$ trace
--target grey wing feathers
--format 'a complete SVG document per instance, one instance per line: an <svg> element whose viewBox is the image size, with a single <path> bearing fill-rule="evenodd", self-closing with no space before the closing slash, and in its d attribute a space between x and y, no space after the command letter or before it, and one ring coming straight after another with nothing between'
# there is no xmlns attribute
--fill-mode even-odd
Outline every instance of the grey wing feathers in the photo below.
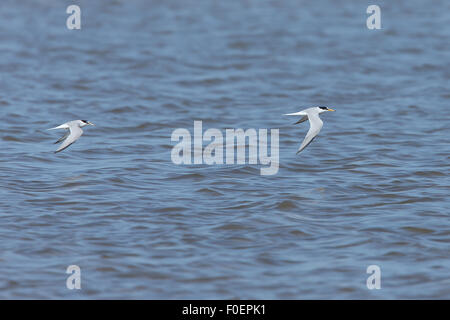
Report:
<svg viewBox="0 0 450 320"><path fill-rule="evenodd" d="M323 125L323 123L318 116L319 115L313 115L309 117L310 124L311 126L299 149L297 152L297 154L307 147L314 139L319 133Z"/></svg>
<svg viewBox="0 0 450 320"><path fill-rule="evenodd" d="M70 130L66 130L68 131L64 134L66 135L64 135L53 144L56 144L62 141L67 138L70 134Z"/></svg>
<svg viewBox="0 0 450 320"><path fill-rule="evenodd" d="M301 145L299 149L296 154L300 153L303 149L304 149L314 140L317 135L307 135Z"/></svg>
<svg viewBox="0 0 450 320"><path fill-rule="evenodd" d="M299 124L307 120L308 120L308 116L306 115L304 116L296 122L295 121L294 126L295 124Z"/></svg>
<svg viewBox="0 0 450 320"><path fill-rule="evenodd" d="M73 126L71 127L70 128L70 133L61 145L55 152L56 153L57 153L64 150L65 149L75 142L83 133L82 129L78 127Z"/></svg>

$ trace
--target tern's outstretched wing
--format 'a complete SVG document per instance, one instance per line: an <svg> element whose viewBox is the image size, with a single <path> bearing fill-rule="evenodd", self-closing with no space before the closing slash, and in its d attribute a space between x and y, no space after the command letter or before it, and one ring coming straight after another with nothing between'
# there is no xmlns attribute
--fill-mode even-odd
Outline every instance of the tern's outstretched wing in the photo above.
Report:
<svg viewBox="0 0 450 320"><path fill-rule="evenodd" d="M67 138L70 134L70 130L66 130L68 131L59 139L54 143L56 144L62 141Z"/></svg>
<svg viewBox="0 0 450 320"><path fill-rule="evenodd" d="M309 145L319 133L323 125L323 121L319 118L318 114L311 114L313 115L309 115L310 128L299 149L297 152L297 154L299 153Z"/></svg>
<svg viewBox="0 0 450 320"><path fill-rule="evenodd" d="M307 120L308 120L308 116L306 115L304 116L296 122L295 121L294 126L295 124L299 124Z"/></svg>
<svg viewBox="0 0 450 320"><path fill-rule="evenodd" d="M56 153L61 151L65 149L75 142L83 133L83 131L80 127L76 126L70 126L70 131L69 135L66 139L61 145L55 152Z"/></svg>

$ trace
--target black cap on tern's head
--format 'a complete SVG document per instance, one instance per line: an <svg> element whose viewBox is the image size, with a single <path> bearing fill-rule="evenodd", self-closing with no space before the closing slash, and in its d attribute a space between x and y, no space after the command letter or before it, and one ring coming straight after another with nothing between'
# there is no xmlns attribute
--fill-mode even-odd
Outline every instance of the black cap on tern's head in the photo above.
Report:
<svg viewBox="0 0 450 320"><path fill-rule="evenodd" d="M93 125L91 126L95 125L89 121L85 120L80 120L83 124L83 126L88 125Z"/></svg>
<svg viewBox="0 0 450 320"><path fill-rule="evenodd" d="M322 109L324 111L334 111L336 110L323 106L319 106L318 108Z"/></svg>

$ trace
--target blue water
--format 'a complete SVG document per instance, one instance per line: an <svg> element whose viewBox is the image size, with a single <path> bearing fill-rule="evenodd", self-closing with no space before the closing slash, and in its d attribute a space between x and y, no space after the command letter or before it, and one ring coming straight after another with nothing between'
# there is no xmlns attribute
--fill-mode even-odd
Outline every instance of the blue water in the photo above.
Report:
<svg viewBox="0 0 450 320"><path fill-rule="evenodd" d="M82 30L66 29L66 8L72 1L2 1L0 16L0 298L51 299L450 299L449 141L450 9L449 1L302 1L76 1L82 12ZM279 129L280 167L276 175L260 176L260 165L175 165L171 160L171 134L177 127L193 131L194 120L203 120L203 128ZM337 110L323 115L324 126L318 138L299 155L295 154L307 130L307 122L294 126L296 118L282 115L315 105L326 105ZM61 132L45 130L73 119L87 119L97 125L86 128L80 140L66 150L54 155ZM380 5L382 30L366 29L366 7L371 4ZM81 267L81 290L66 289L67 266ZM381 289L369 290L366 285L368 265L378 265L381 270Z"/></svg>

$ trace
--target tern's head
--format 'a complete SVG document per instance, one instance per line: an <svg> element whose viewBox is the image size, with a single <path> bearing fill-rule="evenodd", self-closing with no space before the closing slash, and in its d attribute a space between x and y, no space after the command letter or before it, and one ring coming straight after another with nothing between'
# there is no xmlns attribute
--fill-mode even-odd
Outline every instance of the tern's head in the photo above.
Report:
<svg viewBox="0 0 450 320"><path fill-rule="evenodd" d="M315 107L319 110L316 110L320 113L322 113L328 111L335 111L335 110L324 106Z"/></svg>
<svg viewBox="0 0 450 320"><path fill-rule="evenodd" d="M94 124L86 120L79 120L79 123L80 127L84 127L85 126L90 125L94 126Z"/></svg>

